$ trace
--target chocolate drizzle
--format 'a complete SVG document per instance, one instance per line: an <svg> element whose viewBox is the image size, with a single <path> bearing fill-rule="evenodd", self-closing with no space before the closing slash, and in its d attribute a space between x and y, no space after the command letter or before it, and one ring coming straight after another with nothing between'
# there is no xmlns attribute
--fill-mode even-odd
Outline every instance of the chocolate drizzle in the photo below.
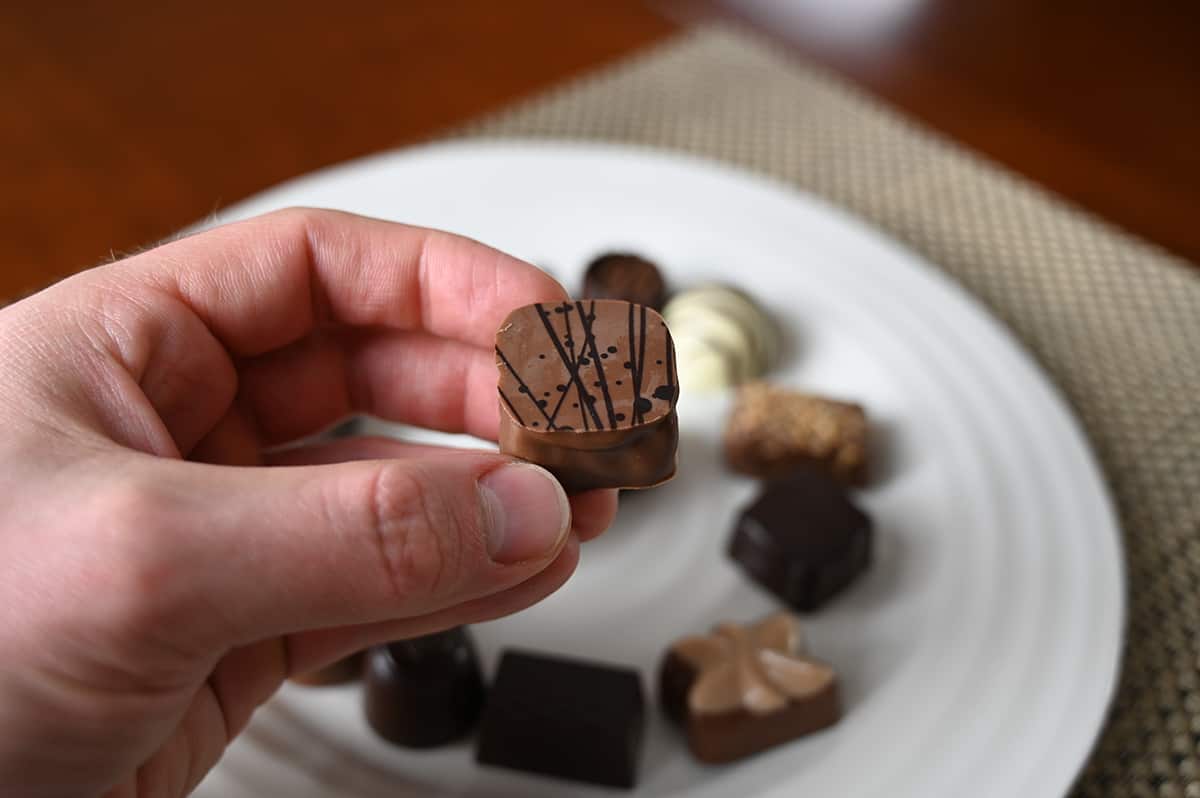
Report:
<svg viewBox="0 0 1200 798"><path fill-rule="evenodd" d="M520 393L528 396L542 415L547 420L549 428L553 428L553 422L551 418L547 416L544 409L533 397L528 385L524 381L518 372L513 367L498 346L495 351L515 378L520 386ZM511 408L513 407L511 402L501 388L500 393L506 404ZM520 422L523 426L525 422ZM538 422L532 422L536 425ZM515 407L513 412L516 413Z"/></svg>
<svg viewBox="0 0 1200 798"><path fill-rule="evenodd" d="M588 415L590 414L598 430L603 428L602 422L596 412L580 377L581 360L579 354L565 349L562 341L560 341L551 321L541 303L534 306L559 357L562 364L566 369L570 377L570 381L577 386L585 431L588 429ZM571 305L565 304L555 308L555 312L564 315L566 327L566 342L573 347L570 319ZM549 431L556 429L554 417L547 417ZM520 375L513 374L520 380ZM585 332L585 347L587 337Z"/></svg>
<svg viewBox="0 0 1200 798"><path fill-rule="evenodd" d="M667 383L657 387L653 395L657 398L669 401L673 403L677 400L679 391L676 381L676 375L674 359L674 348L669 338L665 346L665 355ZM661 322L665 328L665 322Z"/></svg>
<svg viewBox="0 0 1200 798"><path fill-rule="evenodd" d="M498 392L505 409L519 426L546 432L581 431L586 432L615 431L656 421L672 410L678 395L674 353L670 337L658 314L644 306L610 300L575 301L556 304L539 303L513 312L497 337L496 354L502 371ZM629 374L628 379L613 379L613 369L621 351L628 351L628 359L619 366ZM647 348L662 346L663 358L647 363ZM647 384L655 386L647 395Z"/></svg>
<svg viewBox="0 0 1200 798"><path fill-rule="evenodd" d="M590 315L584 313L582 302L577 301L576 304L585 333L585 345L589 347L592 354L592 360L595 364L611 428L615 430L618 426L608 385L601 358L597 350L595 336L591 326L595 316L595 300L591 304Z"/></svg>
<svg viewBox="0 0 1200 798"><path fill-rule="evenodd" d="M641 364L638 359L635 349L637 338L635 331L635 305L629 304L628 322L629 332L628 336L630 356L629 361L634 387L634 402L633 406L634 416L634 423L640 423L642 412L640 405L641 395ZM644 333L644 315L642 328Z"/></svg>
<svg viewBox="0 0 1200 798"><path fill-rule="evenodd" d="M499 389L499 395L506 406L520 425L525 426L525 423L519 412L516 409L511 401L502 389Z"/></svg>

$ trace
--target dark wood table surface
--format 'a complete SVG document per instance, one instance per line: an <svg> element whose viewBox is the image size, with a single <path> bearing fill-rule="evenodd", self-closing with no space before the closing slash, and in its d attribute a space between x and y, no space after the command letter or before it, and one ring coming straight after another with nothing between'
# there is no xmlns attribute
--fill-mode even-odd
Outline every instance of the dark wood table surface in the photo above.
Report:
<svg viewBox="0 0 1200 798"><path fill-rule="evenodd" d="M860 4L834 0L792 0L790 25L767 13L780 0L608 0L601 2L446 0L346 0L336 3L308 0L202 3L9 0L0 12L0 298L26 292L60 276L161 238L212 211L285 179L338 161L413 142L666 38L689 25L710 17L737 18L783 41L917 118L1136 233L1200 263L1200 5L1172 0L1124 3L1113 0L934 0ZM902 20L876 18L883 9L907 8Z"/></svg>

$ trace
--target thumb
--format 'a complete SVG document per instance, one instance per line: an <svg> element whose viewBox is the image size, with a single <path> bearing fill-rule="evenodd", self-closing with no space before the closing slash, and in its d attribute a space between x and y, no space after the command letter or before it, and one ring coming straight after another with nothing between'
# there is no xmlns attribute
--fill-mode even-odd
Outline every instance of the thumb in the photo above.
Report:
<svg viewBox="0 0 1200 798"><path fill-rule="evenodd" d="M563 547L571 526L570 504L560 484L544 469L493 454L457 452L418 458L315 466L242 469L173 462L167 480L159 472L139 503L152 517L131 520L141 528L159 530L131 554L154 579L137 578L138 585L154 584L156 626L168 629L176 618L193 646L198 636L211 646L228 646L303 630L414 617L439 611L519 585L549 566Z"/></svg>

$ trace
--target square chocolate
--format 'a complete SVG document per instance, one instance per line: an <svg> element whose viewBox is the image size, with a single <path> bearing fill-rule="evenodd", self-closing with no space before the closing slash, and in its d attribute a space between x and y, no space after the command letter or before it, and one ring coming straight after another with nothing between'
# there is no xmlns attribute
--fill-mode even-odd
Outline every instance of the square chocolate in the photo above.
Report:
<svg viewBox="0 0 1200 798"><path fill-rule="evenodd" d="M645 722L644 701L639 673L631 669L511 650L503 655L488 701L480 732L476 759L482 764L493 765L612 787L632 788L635 784Z"/></svg>
<svg viewBox="0 0 1200 798"><path fill-rule="evenodd" d="M533 304L512 311L495 335L501 417L499 439L501 451L543 466L553 473L570 493L599 488L646 488L670 479L675 474L678 431L675 409L678 390L673 342L661 315L648 307L615 300L588 300Z"/></svg>

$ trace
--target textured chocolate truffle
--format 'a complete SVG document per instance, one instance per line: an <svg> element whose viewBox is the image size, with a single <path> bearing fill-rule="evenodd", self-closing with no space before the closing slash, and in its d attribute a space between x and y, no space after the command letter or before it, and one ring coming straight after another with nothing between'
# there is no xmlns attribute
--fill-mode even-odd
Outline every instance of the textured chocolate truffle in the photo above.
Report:
<svg viewBox="0 0 1200 798"><path fill-rule="evenodd" d="M798 621L782 612L747 627L728 623L717 626L711 635L685 638L670 646L659 671L660 698L667 716L683 726L692 755L703 762L722 763L742 758L834 724L841 715L837 678L832 668L804 655Z"/></svg>
<svg viewBox="0 0 1200 798"><path fill-rule="evenodd" d="M588 266L583 280L582 297L589 299L615 299L648 306L660 312L666 299L666 287L660 271L655 264L639 256L625 253L609 253L598 257Z"/></svg>
<svg viewBox="0 0 1200 798"><path fill-rule="evenodd" d="M724 442L726 459L733 470L763 478L780 477L800 466L809 465L819 468L843 484L855 486L863 485L867 480L867 420L862 406L780 388L759 381L741 388L725 429Z"/></svg>
<svg viewBox="0 0 1200 798"><path fill-rule="evenodd" d="M825 474L809 468L800 468L783 479L766 485L761 496L744 511L736 524L729 548L729 554L749 576L795 609L805 611L816 609L843 589L868 566L871 553L872 525L869 517L851 502L840 485Z"/></svg>
<svg viewBox="0 0 1200 798"><path fill-rule="evenodd" d="M631 669L508 650L501 661L481 727L477 756L478 762L612 787L632 788L635 784L644 730L644 703L639 674Z"/></svg>
<svg viewBox="0 0 1200 798"><path fill-rule="evenodd" d="M291 677L291 681L295 683L313 687L319 687L343 684L359 679L362 674L364 659L364 652L358 652L320 669Z"/></svg>
<svg viewBox="0 0 1200 798"><path fill-rule="evenodd" d="M476 652L466 629L460 627L435 634L374 647L368 651L365 670L364 703L368 724L383 738L397 745L414 748L427 748L446 744L464 736L476 724L484 704L484 687Z"/></svg>
<svg viewBox="0 0 1200 798"><path fill-rule="evenodd" d="M548 468L570 492L599 488L637 488L657 485L675 475L678 430L675 410L678 388L672 339L662 318L648 307L609 299L535 304L512 311L496 335L499 398L501 403L500 450Z"/></svg>

